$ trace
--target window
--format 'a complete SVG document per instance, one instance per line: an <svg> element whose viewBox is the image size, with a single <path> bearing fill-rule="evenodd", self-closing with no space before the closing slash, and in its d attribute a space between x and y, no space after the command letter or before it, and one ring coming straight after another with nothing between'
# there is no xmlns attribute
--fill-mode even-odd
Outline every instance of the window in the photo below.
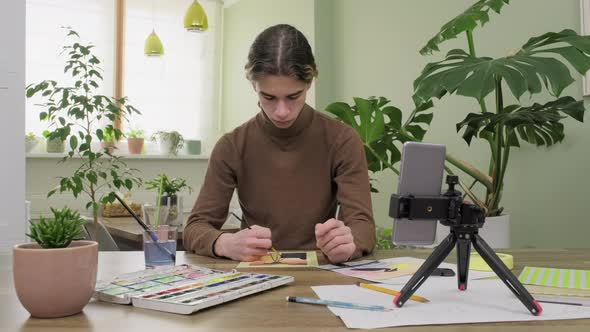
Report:
<svg viewBox="0 0 590 332"><path fill-rule="evenodd" d="M209 28L206 33L193 33L183 29L183 16L193 0L178 0L149 2L144 0L127 0L126 19L124 93L132 104L141 111L142 115L131 120L130 126L142 128L149 134L159 130L177 130L187 139L203 139L203 133L213 126L211 112L217 113L218 105L218 83L217 78L220 64L219 37L222 5L220 1L210 0L199 0L208 16ZM164 45L164 57L146 57L143 53L144 41L153 29Z"/></svg>
<svg viewBox="0 0 590 332"><path fill-rule="evenodd" d="M66 31L59 27L70 26L79 33L84 43L90 42L95 45L95 54L101 59L104 79L98 92L107 95L112 95L113 88L114 60L114 20L115 6L113 0L27 0L26 11L26 74L25 81L27 85L45 80L55 80L63 84L72 83L71 75L64 74L64 59L60 54L66 41ZM34 105L40 103L41 99L37 97L26 100L25 112L26 122L26 132L32 132L40 136L47 124L39 120L40 107Z"/></svg>
<svg viewBox="0 0 590 332"><path fill-rule="evenodd" d="M59 0L27 0L27 71L26 80L27 84L52 78L65 85L72 79L63 74L64 61L59 54L65 41L65 33L59 26L70 26L80 33L83 42L90 42L96 46L95 51L102 63L103 79L100 93L114 96L116 70L123 70L123 94L143 114L132 117L129 123L124 123L123 131L132 128L142 129L149 135L160 130L168 131L173 130L179 131L186 139L202 139L205 147L207 141L215 140L218 133L219 83L221 60L221 48L222 0L199 0L208 17L209 29L203 33L187 32L183 26L184 16L193 0L81 0L77 1ZM125 26L123 65L118 68L115 62L116 10L116 1L122 1L125 5L124 16ZM40 135L45 128L38 116L40 109L33 105L41 99L27 99L26 131ZM165 52L163 57L146 57L143 52L145 40L154 29L163 44Z"/></svg>

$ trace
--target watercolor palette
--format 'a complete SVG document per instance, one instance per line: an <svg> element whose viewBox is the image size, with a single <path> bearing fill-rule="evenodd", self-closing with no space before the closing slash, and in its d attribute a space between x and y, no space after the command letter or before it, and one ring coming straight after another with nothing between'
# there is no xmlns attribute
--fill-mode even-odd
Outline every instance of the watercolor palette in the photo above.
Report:
<svg viewBox="0 0 590 332"><path fill-rule="evenodd" d="M122 304L131 304L137 307L182 314L190 314L199 310L283 285L294 281L294 277L253 273L246 273L233 270L229 271L215 270L193 265L179 265L171 267L145 270L121 275L109 280L97 282L94 295L96 299L107 302Z"/></svg>

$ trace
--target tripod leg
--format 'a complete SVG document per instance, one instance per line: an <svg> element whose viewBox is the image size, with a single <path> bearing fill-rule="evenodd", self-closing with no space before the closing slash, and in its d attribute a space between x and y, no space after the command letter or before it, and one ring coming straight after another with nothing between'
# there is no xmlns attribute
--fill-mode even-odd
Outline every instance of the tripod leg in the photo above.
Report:
<svg viewBox="0 0 590 332"><path fill-rule="evenodd" d="M482 237L475 233L472 242L474 247L485 261L505 284L518 298L532 314L537 316L541 314L542 308L539 304L530 294L527 290L512 273L483 239Z"/></svg>
<svg viewBox="0 0 590 332"><path fill-rule="evenodd" d="M470 254L471 244L470 234L463 233L459 232L457 242L457 259L458 281L458 286L459 290L463 291L467 289L468 274Z"/></svg>
<svg viewBox="0 0 590 332"><path fill-rule="evenodd" d="M409 299L420 286L425 281L447 256L456 244L456 238L454 233L450 233L426 260L394 299L393 302L397 307L402 307L405 302Z"/></svg>

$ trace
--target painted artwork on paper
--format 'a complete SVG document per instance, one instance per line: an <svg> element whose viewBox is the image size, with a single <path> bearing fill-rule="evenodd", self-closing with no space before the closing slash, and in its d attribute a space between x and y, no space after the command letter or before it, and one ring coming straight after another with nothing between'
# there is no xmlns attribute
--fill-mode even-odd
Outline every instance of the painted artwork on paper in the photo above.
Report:
<svg viewBox="0 0 590 332"><path fill-rule="evenodd" d="M246 262L241 262L236 268L251 268L262 267L266 268L303 267L317 267L318 265L317 255L315 251L280 251L276 253L269 252L269 254L256 261Z"/></svg>

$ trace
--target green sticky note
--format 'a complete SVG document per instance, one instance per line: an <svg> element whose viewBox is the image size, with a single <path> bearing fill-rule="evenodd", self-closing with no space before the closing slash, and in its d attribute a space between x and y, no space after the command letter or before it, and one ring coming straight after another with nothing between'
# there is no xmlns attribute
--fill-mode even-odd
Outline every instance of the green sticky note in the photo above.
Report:
<svg viewBox="0 0 590 332"><path fill-rule="evenodd" d="M550 268L532 267L526 266L519 276L519 281L524 284L554 287L575 289L590 290L590 271L585 270Z"/></svg>

